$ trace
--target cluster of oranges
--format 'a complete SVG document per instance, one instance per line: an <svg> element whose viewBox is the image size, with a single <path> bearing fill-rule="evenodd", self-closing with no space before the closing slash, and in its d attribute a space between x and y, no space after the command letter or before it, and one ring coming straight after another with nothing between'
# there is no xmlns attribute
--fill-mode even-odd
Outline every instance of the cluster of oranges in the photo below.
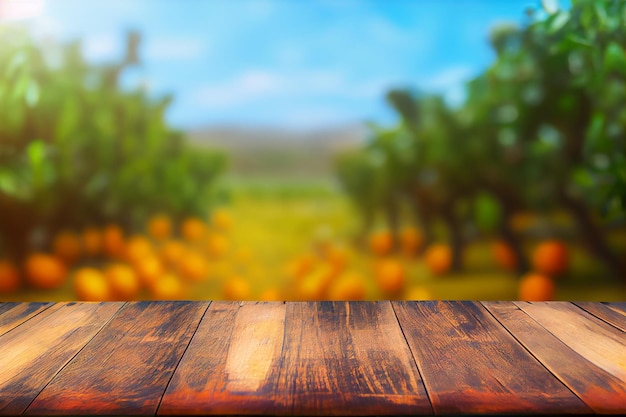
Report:
<svg viewBox="0 0 626 417"><path fill-rule="evenodd" d="M63 286L68 279L72 279L72 287L78 299L90 301L117 300L130 300L145 297L145 290L151 299L173 299L184 298L187 284L200 282L207 279L210 259L222 257L229 247L227 232L231 226L232 220L229 213L223 209L217 209L212 213L211 222L207 223L200 218L190 217L181 222L179 230L180 239L174 237L174 224L168 216L160 214L149 219L146 225L146 233L127 236L119 225L109 225L103 228L88 227L81 232L64 231L54 236L49 253L37 252L29 254L20 265L7 260L0 261L0 292L14 292L25 284L32 288L42 290L52 290Z"/></svg>
<svg viewBox="0 0 626 417"><path fill-rule="evenodd" d="M518 289L518 299L526 301L548 301L554 299L556 288L555 279L563 275L567 270L569 266L569 253L565 244L555 239L551 239L539 243L532 253L531 263L533 271L521 277ZM512 270L516 268L518 263L517 258L512 249L506 243L499 241L494 244L493 249L494 256L497 262L505 269Z"/></svg>
<svg viewBox="0 0 626 417"><path fill-rule="evenodd" d="M349 248L336 243L318 243L312 251L301 255L287 264L286 268L289 285L286 296L291 299L314 300L352 300L375 299L425 299L430 297L427 291L420 287L410 286L407 274L407 262L417 254L423 245L423 238L421 233L413 227L407 227L402 230L396 242L389 231L383 230L372 233L368 240L370 256L363 266L356 262L355 253ZM449 266L449 259L443 259L440 246L438 246L433 248L430 258L435 268L442 271Z"/></svg>

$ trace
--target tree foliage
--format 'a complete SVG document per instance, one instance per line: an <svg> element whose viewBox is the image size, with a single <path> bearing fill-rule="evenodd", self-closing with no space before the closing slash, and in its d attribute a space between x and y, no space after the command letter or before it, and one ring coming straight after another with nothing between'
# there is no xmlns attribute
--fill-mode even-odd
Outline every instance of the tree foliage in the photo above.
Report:
<svg viewBox="0 0 626 417"><path fill-rule="evenodd" d="M430 224L436 217L445 222L449 229L451 243L458 260L464 237L461 233L471 215L474 220L470 226L498 233L512 245L519 258L524 258L518 237L510 226L510 219L516 213L527 210L548 212L556 209L569 211L578 226L580 235L594 253L606 263L617 276L626 276L623 260L608 247L600 226L609 221L624 221L626 212L626 37L626 2L614 0L573 0L570 10L550 10L530 12L524 27L509 25L496 27L489 37L497 58L485 71L467 83L466 101L459 108L450 108L441 97L416 94L406 90L392 90L386 97L399 116L399 124L382 132L378 128L366 149L386 155L377 174L393 179L389 187L404 189L402 199L411 202L423 223ZM405 159L401 165L392 162L390 150L403 146ZM372 192L372 188L362 187L364 193ZM529 265L523 261L519 268L524 269ZM377 138L387 135L385 142Z"/></svg>
<svg viewBox="0 0 626 417"><path fill-rule="evenodd" d="M11 27L0 27L2 43L0 50L0 232L13 247L34 229L39 228L51 233L60 228L114 222L131 226L156 211L164 211L178 217L192 214L205 215L214 191L214 180L225 167L225 156L213 151L189 148L182 133L171 128L166 121L165 114L172 100L172 96L154 97L141 87L131 90L120 87L120 80L124 72L140 63L138 53L139 33L128 34L126 52L120 61L101 65L93 65L82 58L80 41L58 46L33 39L27 32Z"/></svg>

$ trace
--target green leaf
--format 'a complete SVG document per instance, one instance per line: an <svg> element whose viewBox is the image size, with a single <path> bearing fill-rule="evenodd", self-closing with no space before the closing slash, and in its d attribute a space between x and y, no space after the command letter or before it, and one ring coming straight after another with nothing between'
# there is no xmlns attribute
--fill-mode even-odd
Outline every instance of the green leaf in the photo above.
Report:
<svg viewBox="0 0 626 417"><path fill-rule="evenodd" d="M621 75L626 76L626 55L624 51L620 45L614 41L610 42L605 51L604 58L604 67L607 72L615 72Z"/></svg>
<svg viewBox="0 0 626 417"><path fill-rule="evenodd" d="M493 232L500 221L502 214L501 207L499 201L490 194L486 193L481 193L474 199L474 213L476 225L479 229L488 232Z"/></svg>

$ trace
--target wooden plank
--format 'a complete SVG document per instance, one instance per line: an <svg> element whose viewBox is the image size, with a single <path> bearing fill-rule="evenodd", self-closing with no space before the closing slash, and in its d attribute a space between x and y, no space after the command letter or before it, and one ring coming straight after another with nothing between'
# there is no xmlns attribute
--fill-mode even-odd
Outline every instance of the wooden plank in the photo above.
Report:
<svg viewBox="0 0 626 417"><path fill-rule="evenodd" d="M94 336L121 307L123 303L57 303L11 331L0 336L0 409L0 415L14 415L21 414L44 387Z"/></svg>
<svg viewBox="0 0 626 417"><path fill-rule="evenodd" d="M21 303L15 302L0 302L0 318L3 313L7 311L20 304Z"/></svg>
<svg viewBox="0 0 626 417"><path fill-rule="evenodd" d="M513 335L523 345L547 368L597 413L623 413L626 409L626 381L619 379L590 362L569 347L511 302L484 302L483 304Z"/></svg>
<svg viewBox="0 0 626 417"><path fill-rule="evenodd" d="M54 303L34 302L29 303L10 303L14 304L11 308L0 314L0 336L18 326L52 305ZM3 306L0 306L0 311L2 311Z"/></svg>
<svg viewBox="0 0 626 417"><path fill-rule="evenodd" d="M460 302L393 302L398 319L417 362L436 414L519 413L592 413L588 407L534 358L480 304L468 301Z"/></svg>
<svg viewBox="0 0 626 417"><path fill-rule="evenodd" d="M174 376L158 411L159 415L182 414L336 414L347 415L432 413L421 379L389 303L221 303L212 304Z"/></svg>
<svg viewBox="0 0 626 417"><path fill-rule="evenodd" d="M223 414L270 413L274 412L275 396L279 394L276 389L280 367L285 323L285 304L281 302L264 303L246 302L212 302L173 377L164 396L158 411L158 415L179 414Z"/></svg>
<svg viewBox="0 0 626 417"><path fill-rule="evenodd" d="M621 310L607 303L587 302L575 302L574 304L615 327L623 331L626 331L626 310Z"/></svg>
<svg viewBox="0 0 626 417"><path fill-rule="evenodd" d="M330 302L312 303L288 303L283 364L278 387L283 396L289 398L282 410L288 414L367 415L432 414L432 409L420 376L391 306L390 302Z"/></svg>
<svg viewBox="0 0 626 417"><path fill-rule="evenodd" d="M626 334L592 315L568 302L514 302L517 306L559 339L590 362L621 380L626 381Z"/></svg>
<svg viewBox="0 0 626 417"><path fill-rule="evenodd" d="M45 388L26 411L27 415L73 415L86 414L97 415L107 414L144 415L155 415L160 400L173 373L201 319L208 306L208 302L133 302L126 305L107 325Z"/></svg>

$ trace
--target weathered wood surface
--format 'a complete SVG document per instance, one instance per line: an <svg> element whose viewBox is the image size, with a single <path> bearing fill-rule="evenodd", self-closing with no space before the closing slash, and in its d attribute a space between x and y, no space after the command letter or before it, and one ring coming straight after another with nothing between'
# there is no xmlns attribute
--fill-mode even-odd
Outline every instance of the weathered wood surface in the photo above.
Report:
<svg viewBox="0 0 626 417"><path fill-rule="evenodd" d="M587 414L626 413L626 303L427 302L206 302L57 303L0 303L0 415L168 415L194 414L365 415L514 413Z"/></svg>
<svg viewBox="0 0 626 417"><path fill-rule="evenodd" d="M98 332L120 307L122 303L59 303L49 308L27 321L22 323L0 337L0 414L7 415L21 414L52 379ZM16 322L20 322L22 317L16 316Z"/></svg>
<svg viewBox="0 0 626 417"><path fill-rule="evenodd" d="M588 407L548 371L501 326L478 302L426 302L418 303L396 302L394 307L422 374L436 412L440 414L483 413L516 413L543 412L590 413Z"/></svg>
<svg viewBox="0 0 626 417"><path fill-rule="evenodd" d="M44 303L33 302L29 303L4 303L0 304L0 335L1 335L14 328L31 318L52 305L52 303Z"/></svg>
<svg viewBox="0 0 626 417"><path fill-rule="evenodd" d="M142 415L155 414L163 393L202 316L207 309L208 303L179 302L164 302L160 303L141 302L127 304L90 342L40 393L27 410L27 415L80 414L103 414Z"/></svg>
<svg viewBox="0 0 626 417"><path fill-rule="evenodd" d="M572 391L597 413L619 413L624 411L626 403L626 381L611 374L593 363L545 328L541 326L515 304L507 302L490 302L484 304L499 322L503 324L520 343L552 373L558 377Z"/></svg>

